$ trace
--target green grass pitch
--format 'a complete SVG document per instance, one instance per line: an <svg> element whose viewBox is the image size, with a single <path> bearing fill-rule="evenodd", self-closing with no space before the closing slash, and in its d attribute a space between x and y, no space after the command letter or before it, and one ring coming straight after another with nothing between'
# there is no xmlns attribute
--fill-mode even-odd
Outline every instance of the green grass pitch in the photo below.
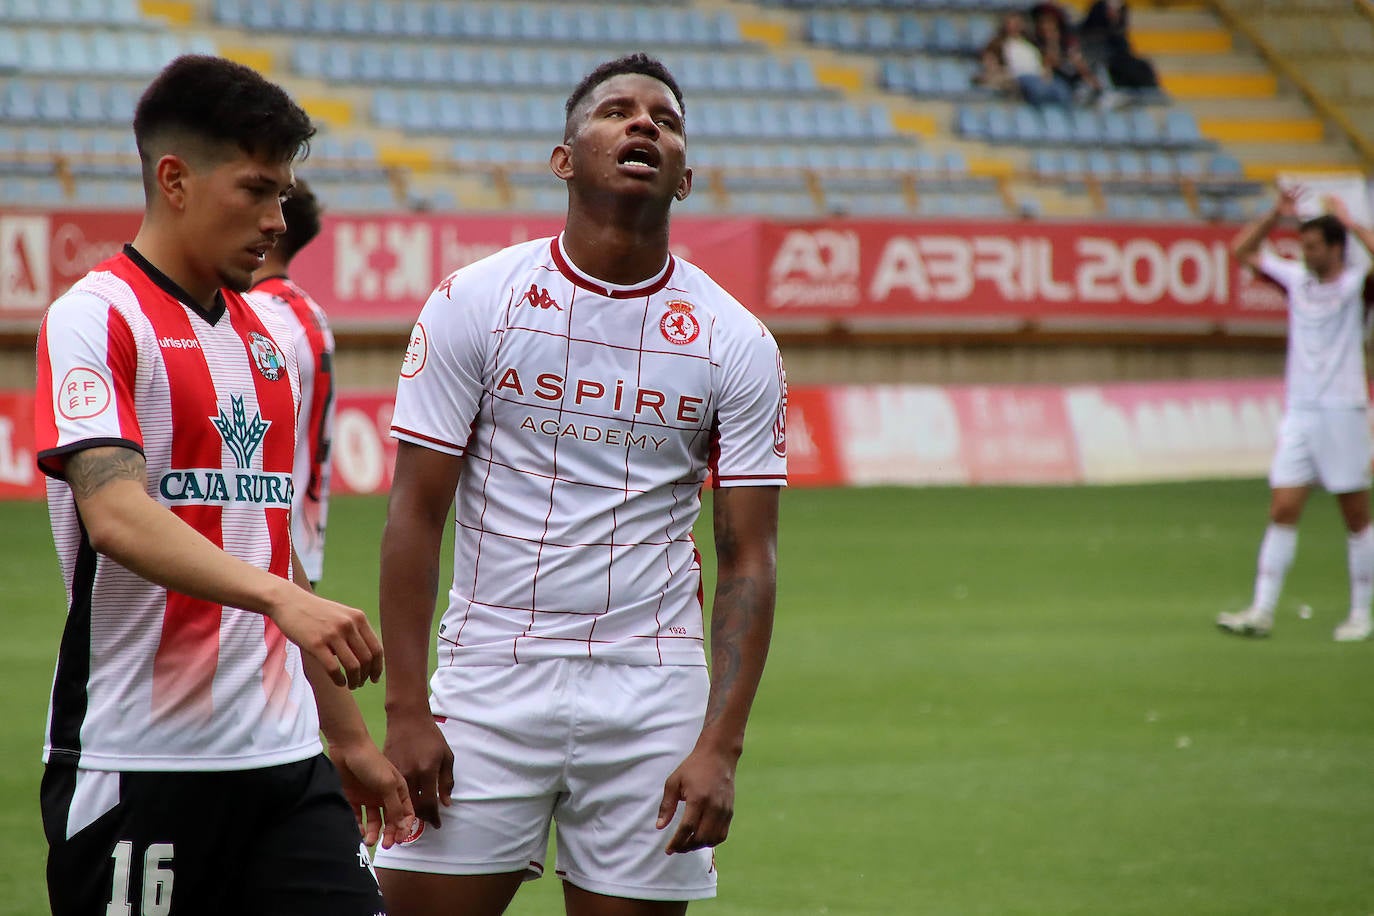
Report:
<svg viewBox="0 0 1374 916"><path fill-rule="evenodd" d="M1107 489L979 489L790 491L784 500L777 635L739 776L737 813L731 838L720 850L721 898L692 908L710 914L1368 914L1374 904L1374 645L1334 645L1329 634L1347 607L1344 540L1330 499L1313 500L1273 638L1261 643L1225 638L1211 627L1214 614L1246 603L1267 495L1262 482L1231 482ZM37 816L39 738L64 605L42 505L0 504L0 579L6 638L0 642L5 712L0 727L0 914L46 913L42 877L45 848ZM325 593L364 607L375 607L376 545L385 508L380 498L352 498L332 506ZM512 912L525 915L561 912L557 882L547 877L523 889ZM359 695L378 733L381 689L372 687ZM1295 612L1304 602L1316 610L1310 621ZM709 524L699 537L709 561Z"/></svg>

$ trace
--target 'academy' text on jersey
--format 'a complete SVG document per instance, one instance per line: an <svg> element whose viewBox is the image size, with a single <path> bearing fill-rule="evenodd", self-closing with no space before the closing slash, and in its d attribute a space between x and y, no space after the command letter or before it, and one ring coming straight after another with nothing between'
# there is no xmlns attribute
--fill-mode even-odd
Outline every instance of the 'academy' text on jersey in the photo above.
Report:
<svg viewBox="0 0 1374 916"><path fill-rule="evenodd" d="M631 664L704 665L700 559L691 536L708 472L717 486L785 485L785 449L778 448L786 385L772 335L742 306L694 265L671 258L659 275L634 288L609 286L572 266L556 238L517 245L459 271L441 283L421 313L399 381L393 429L396 438L465 458L456 496L455 570L450 604L439 627L440 665L509 664L550 657L591 657Z"/></svg>

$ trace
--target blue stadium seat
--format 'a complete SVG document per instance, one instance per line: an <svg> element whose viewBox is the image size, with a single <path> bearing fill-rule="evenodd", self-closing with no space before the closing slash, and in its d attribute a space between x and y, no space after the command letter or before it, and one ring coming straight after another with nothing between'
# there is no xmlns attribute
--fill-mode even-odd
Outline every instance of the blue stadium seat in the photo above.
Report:
<svg viewBox="0 0 1374 916"><path fill-rule="evenodd" d="M1030 161L1031 168L1041 179L1058 179L1064 174L1062 155L1056 151L1040 149L1033 152Z"/></svg>
<svg viewBox="0 0 1374 916"><path fill-rule="evenodd" d="M1090 146L1101 146L1104 142L1104 136L1102 126L1095 112L1082 109L1075 109L1072 113L1072 129L1074 142L1079 145Z"/></svg>
<svg viewBox="0 0 1374 916"><path fill-rule="evenodd" d="M980 109L969 106L960 106L956 111L956 132L961 136L971 139L987 139L989 135L988 123L985 115L986 109Z"/></svg>
<svg viewBox="0 0 1374 916"><path fill-rule="evenodd" d="M1193 213L1186 200L1179 197L1168 197L1163 200L1163 217L1170 221L1184 222L1193 220Z"/></svg>
<svg viewBox="0 0 1374 916"><path fill-rule="evenodd" d="M1179 177L1187 179L1198 179L1204 175L1205 169L1201 156L1195 153L1180 153L1175 156L1175 163Z"/></svg>
<svg viewBox="0 0 1374 916"><path fill-rule="evenodd" d="M1045 142L1056 144L1069 144L1073 138L1073 126L1067 111L1058 106L1047 106L1040 111L1043 122L1043 138Z"/></svg>
<svg viewBox="0 0 1374 916"><path fill-rule="evenodd" d="M1103 142L1110 146L1128 146L1132 144L1131 128L1129 120L1124 114L1116 112L1107 112L1102 118L1103 134Z"/></svg>
<svg viewBox="0 0 1374 916"><path fill-rule="evenodd" d="M1006 143L1013 142L1016 138L1014 121L1012 116L1006 107L998 105L986 109L986 122L987 138L990 142L999 143Z"/></svg>
<svg viewBox="0 0 1374 916"><path fill-rule="evenodd" d="M1139 153L1128 149L1117 154L1116 161L1116 170L1118 177L1127 182L1138 183L1144 179L1146 172L1145 163Z"/></svg>
<svg viewBox="0 0 1374 916"><path fill-rule="evenodd" d="M1155 150L1148 153L1145 162L1146 169L1151 180L1156 183L1167 184L1173 183L1177 177L1177 170L1175 160L1167 153Z"/></svg>
<svg viewBox="0 0 1374 916"><path fill-rule="evenodd" d="M1016 142L1022 144L1034 144L1043 141L1045 133L1041 117L1037 109L1027 106L1020 106L1015 109L1012 116L1012 138Z"/></svg>
<svg viewBox="0 0 1374 916"><path fill-rule="evenodd" d="M1133 109L1128 116L1130 136L1135 144L1146 146L1157 146L1162 142L1159 127L1154 115L1150 111L1143 109Z"/></svg>
<svg viewBox="0 0 1374 916"><path fill-rule="evenodd" d="M1108 152L1099 149L1089 150L1086 155L1084 164L1086 173L1100 180L1110 178L1115 171L1113 159Z"/></svg>
<svg viewBox="0 0 1374 916"><path fill-rule="evenodd" d="M38 93L34 84L24 80L9 81L4 93L3 111L7 120L20 123L39 121Z"/></svg>
<svg viewBox="0 0 1374 916"><path fill-rule="evenodd" d="M941 15L935 17L932 23L932 30L928 38L926 48L942 53L958 53L964 49L966 41L957 21L947 16Z"/></svg>
<svg viewBox="0 0 1374 916"><path fill-rule="evenodd" d="M75 120L70 97L65 86L54 83L46 83L41 87L37 101L38 113L46 124L66 124Z"/></svg>
<svg viewBox="0 0 1374 916"><path fill-rule="evenodd" d="M1164 123L1163 140L1167 145L1182 148L1199 146L1204 144L1198 125L1191 112L1176 108L1167 112Z"/></svg>
<svg viewBox="0 0 1374 916"><path fill-rule="evenodd" d="M904 15L898 21L896 32L896 46L904 50L913 51L925 48L927 43L927 36L921 20L914 16Z"/></svg>

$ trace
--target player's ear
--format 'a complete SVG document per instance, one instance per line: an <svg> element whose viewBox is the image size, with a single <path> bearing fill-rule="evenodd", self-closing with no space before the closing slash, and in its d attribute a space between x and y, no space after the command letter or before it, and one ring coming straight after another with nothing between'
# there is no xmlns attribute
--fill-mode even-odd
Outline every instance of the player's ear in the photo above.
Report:
<svg viewBox="0 0 1374 916"><path fill-rule="evenodd" d="M691 168L687 168L674 195L675 199L679 201L685 200L691 192L693 172Z"/></svg>
<svg viewBox="0 0 1374 916"><path fill-rule="evenodd" d="M186 160L172 153L162 155L154 167L155 183L158 190L174 210L181 211L186 207L186 186L192 170Z"/></svg>
<svg viewBox="0 0 1374 916"><path fill-rule="evenodd" d="M550 158L550 168L554 175L560 179L566 181L573 177L573 171L571 151L570 147L565 144L560 144L553 149Z"/></svg>

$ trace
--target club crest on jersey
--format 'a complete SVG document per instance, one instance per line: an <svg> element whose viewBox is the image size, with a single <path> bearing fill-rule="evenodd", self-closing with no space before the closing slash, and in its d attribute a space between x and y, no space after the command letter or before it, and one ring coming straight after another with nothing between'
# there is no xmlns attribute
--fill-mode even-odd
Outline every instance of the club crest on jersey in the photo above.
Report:
<svg viewBox="0 0 1374 916"><path fill-rule="evenodd" d="M250 348L255 364L262 375L269 381L275 381L283 376L285 369L285 361L280 351L271 339L253 330L249 335Z"/></svg>
<svg viewBox="0 0 1374 916"><path fill-rule="evenodd" d="M666 340L674 345L687 345L696 340L700 332L700 325L692 313L694 305L682 300L673 300L666 303L667 309L660 321L660 330Z"/></svg>
<svg viewBox="0 0 1374 916"><path fill-rule="evenodd" d="M417 817L414 820L414 826L404 838L399 840L399 844L403 846L408 846L413 844L420 839L425 829L425 822Z"/></svg>

